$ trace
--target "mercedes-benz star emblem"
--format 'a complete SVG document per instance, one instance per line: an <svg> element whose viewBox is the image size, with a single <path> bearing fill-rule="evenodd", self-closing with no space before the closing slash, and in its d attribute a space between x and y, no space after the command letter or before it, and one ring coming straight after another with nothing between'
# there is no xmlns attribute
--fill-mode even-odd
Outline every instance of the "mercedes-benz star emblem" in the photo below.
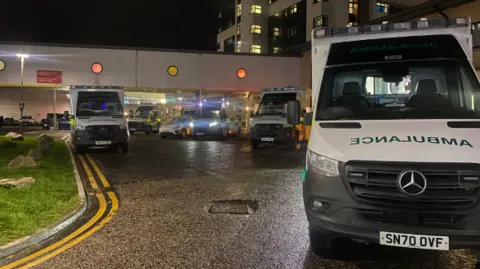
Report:
<svg viewBox="0 0 480 269"><path fill-rule="evenodd" d="M104 133L108 130L104 127L101 127L100 130L101 133Z"/></svg>
<svg viewBox="0 0 480 269"><path fill-rule="evenodd" d="M416 196L424 193L427 187L427 180L425 176L421 172L413 170L409 170L404 172L400 174L397 180L397 183L400 190L407 195Z"/></svg>
<svg viewBox="0 0 480 269"><path fill-rule="evenodd" d="M270 125L266 125L265 127L265 131L266 129L267 131L271 129L271 126Z"/></svg>

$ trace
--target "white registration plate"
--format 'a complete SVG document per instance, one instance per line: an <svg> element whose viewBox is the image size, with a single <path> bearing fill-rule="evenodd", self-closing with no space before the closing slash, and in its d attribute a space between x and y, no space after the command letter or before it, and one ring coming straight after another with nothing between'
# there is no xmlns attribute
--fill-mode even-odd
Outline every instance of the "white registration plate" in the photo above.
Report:
<svg viewBox="0 0 480 269"><path fill-rule="evenodd" d="M111 145L111 141L96 141L95 144L98 145Z"/></svg>
<svg viewBox="0 0 480 269"><path fill-rule="evenodd" d="M441 250L449 250L449 237L445 236L420 235L416 234L409 234L388 232L384 232L380 231L380 245L394 246L398 247L413 248L418 249Z"/></svg>
<svg viewBox="0 0 480 269"><path fill-rule="evenodd" d="M262 138L261 137L261 141L265 141L270 142L274 141L274 138L264 138L266 137Z"/></svg>
<svg viewBox="0 0 480 269"><path fill-rule="evenodd" d="M196 133L196 135L203 136L205 134L203 133Z"/></svg>

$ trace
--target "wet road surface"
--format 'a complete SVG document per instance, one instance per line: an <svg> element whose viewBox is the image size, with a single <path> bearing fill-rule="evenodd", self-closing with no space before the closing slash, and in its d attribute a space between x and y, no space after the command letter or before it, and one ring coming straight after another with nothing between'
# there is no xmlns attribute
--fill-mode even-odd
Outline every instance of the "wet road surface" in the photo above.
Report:
<svg viewBox="0 0 480 269"><path fill-rule="evenodd" d="M120 198L120 207L116 215L106 226L78 245L42 264L37 268L236 268L240 269L277 268L360 268L473 268L475 259L468 251L435 252L350 244L336 246L340 251L339 260L323 260L312 255L309 250L307 224L302 202L301 181L302 153L293 153L287 148L266 148L250 153L242 152L242 145L249 141L193 141L173 139L163 140L158 137L139 134L132 137L129 155L95 152L89 153L100 167ZM229 199L253 199L258 201L258 210L252 215L210 214L205 212L206 205L213 200L225 200Z"/></svg>

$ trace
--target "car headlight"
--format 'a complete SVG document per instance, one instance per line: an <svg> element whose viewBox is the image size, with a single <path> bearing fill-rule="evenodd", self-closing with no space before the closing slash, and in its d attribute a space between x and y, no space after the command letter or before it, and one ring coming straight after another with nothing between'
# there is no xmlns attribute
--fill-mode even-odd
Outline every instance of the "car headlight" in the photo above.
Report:
<svg viewBox="0 0 480 269"><path fill-rule="evenodd" d="M124 124L123 124L119 126L121 130L122 129L127 129L128 127L128 125Z"/></svg>
<svg viewBox="0 0 480 269"><path fill-rule="evenodd" d="M82 131L83 131L87 128L86 127L85 125L76 124L75 126L75 130Z"/></svg>
<svg viewBox="0 0 480 269"><path fill-rule="evenodd" d="M194 127L194 123L192 122L190 122L189 125L189 127L193 128Z"/></svg>
<svg viewBox="0 0 480 269"><path fill-rule="evenodd" d="M308 150L306 156L307 160L306 161L306 166L307 172L310 168L313 171L322 175L331 177L340 175L339 174L338 167L338 161L317 154L310 150Z"/></svg>
<svg viewBox="0 0 480 269"><path fill-rule="evenodd" d="M289 128L293 127L293 125L286 123L288 124L283 124L283 128Z"/></svg>
<svg viewBox="0 0 480 269"><path fill-rule="evenodd" d="M218 125L218 122L213 122L209 124L209 127L214 127Z"/></svg>

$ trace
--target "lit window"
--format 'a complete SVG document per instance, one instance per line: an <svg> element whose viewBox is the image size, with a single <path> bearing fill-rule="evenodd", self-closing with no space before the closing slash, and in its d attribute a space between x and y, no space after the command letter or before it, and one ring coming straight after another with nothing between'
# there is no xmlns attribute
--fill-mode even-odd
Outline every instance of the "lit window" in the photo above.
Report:
<svg viewBox="0 0 480 269"><path fill-rule="evenodd" d="M262 12L262 7L258 5L252 5L251 8L250 13L253 14L261 14Z"/></svg>
<svg viewBox="0 0 480 269"><path fill-rule="evenodd" d="M237 7L237 15L236 13L237 17L240 16L241 16L241 4L238 4Z"/></svg>
<svg viewBox="0 0 480 269"><path fill-rule="evenodd" d="M241 23L238 23L237 25L236 34L239 35L240 33L241 27Z"/></svg>
<svg viewBox="0 0 480 269"><path fill-rule="evenodd" d="M238 41L237 44L236 48L236 52L240 52L241 50L241 41Z"/></svg>
<svg viewBox="0 0 480 269"><path fill-rule="evenodd" d="M376 5L376 10L377 12L388 13L389 11L389 6L388 4L378 3Z"/></svg>
<svg viewBox="0 0 480 269"><path fill-rule="evenodd" d="M262 33L262 29L260 25L251 25L250 32L250 33L255 34L260 34Z"/></svg>
<svg viewBox="0 0 480 269"><path fill-rule="evenodd" d="M355 24L354 25L358 23L358 9L359 3L358 5L359 0L349 0L349 23Z"/></svg>
<svg viewBox="0 0 480 269"><path fill-rule="evenodd" d="M276 53L280 52L280 48L278 47L274 47L273 50L274 53Z"/></svg>
<svg viewBox="0 0 480 269"><path fill-rule="evenodd" d="M273 29L273 34L276 38L277 37L281 35L281 32L279 28L275 27Z"/></svg>
<svg viewBox="0 0 480 269"><path fill-rule="evenodd" d="M257 54L261 53L261 46L259 45L251 45L250 48L250 53L259 53Z"/></svg>
<svg viewBox="0 0 480 269"><path fill-rule="evenodd" d="M280 17L280 13L278 12L273 15L276 17Z"/></svg>
<svg viewBox="0 0 480 269"><path fill-rule="evenodd" d="M318 16L314 18L313 27L327 26L328 24L328 20L327 16Z"/></svg>
<svg viewBox="0 0 480 269"><path fill-rule="evenodd" d="M293 14L297 12L297 5L296 4L292 6L291 5L290 10L291 14Z"/></svg>

